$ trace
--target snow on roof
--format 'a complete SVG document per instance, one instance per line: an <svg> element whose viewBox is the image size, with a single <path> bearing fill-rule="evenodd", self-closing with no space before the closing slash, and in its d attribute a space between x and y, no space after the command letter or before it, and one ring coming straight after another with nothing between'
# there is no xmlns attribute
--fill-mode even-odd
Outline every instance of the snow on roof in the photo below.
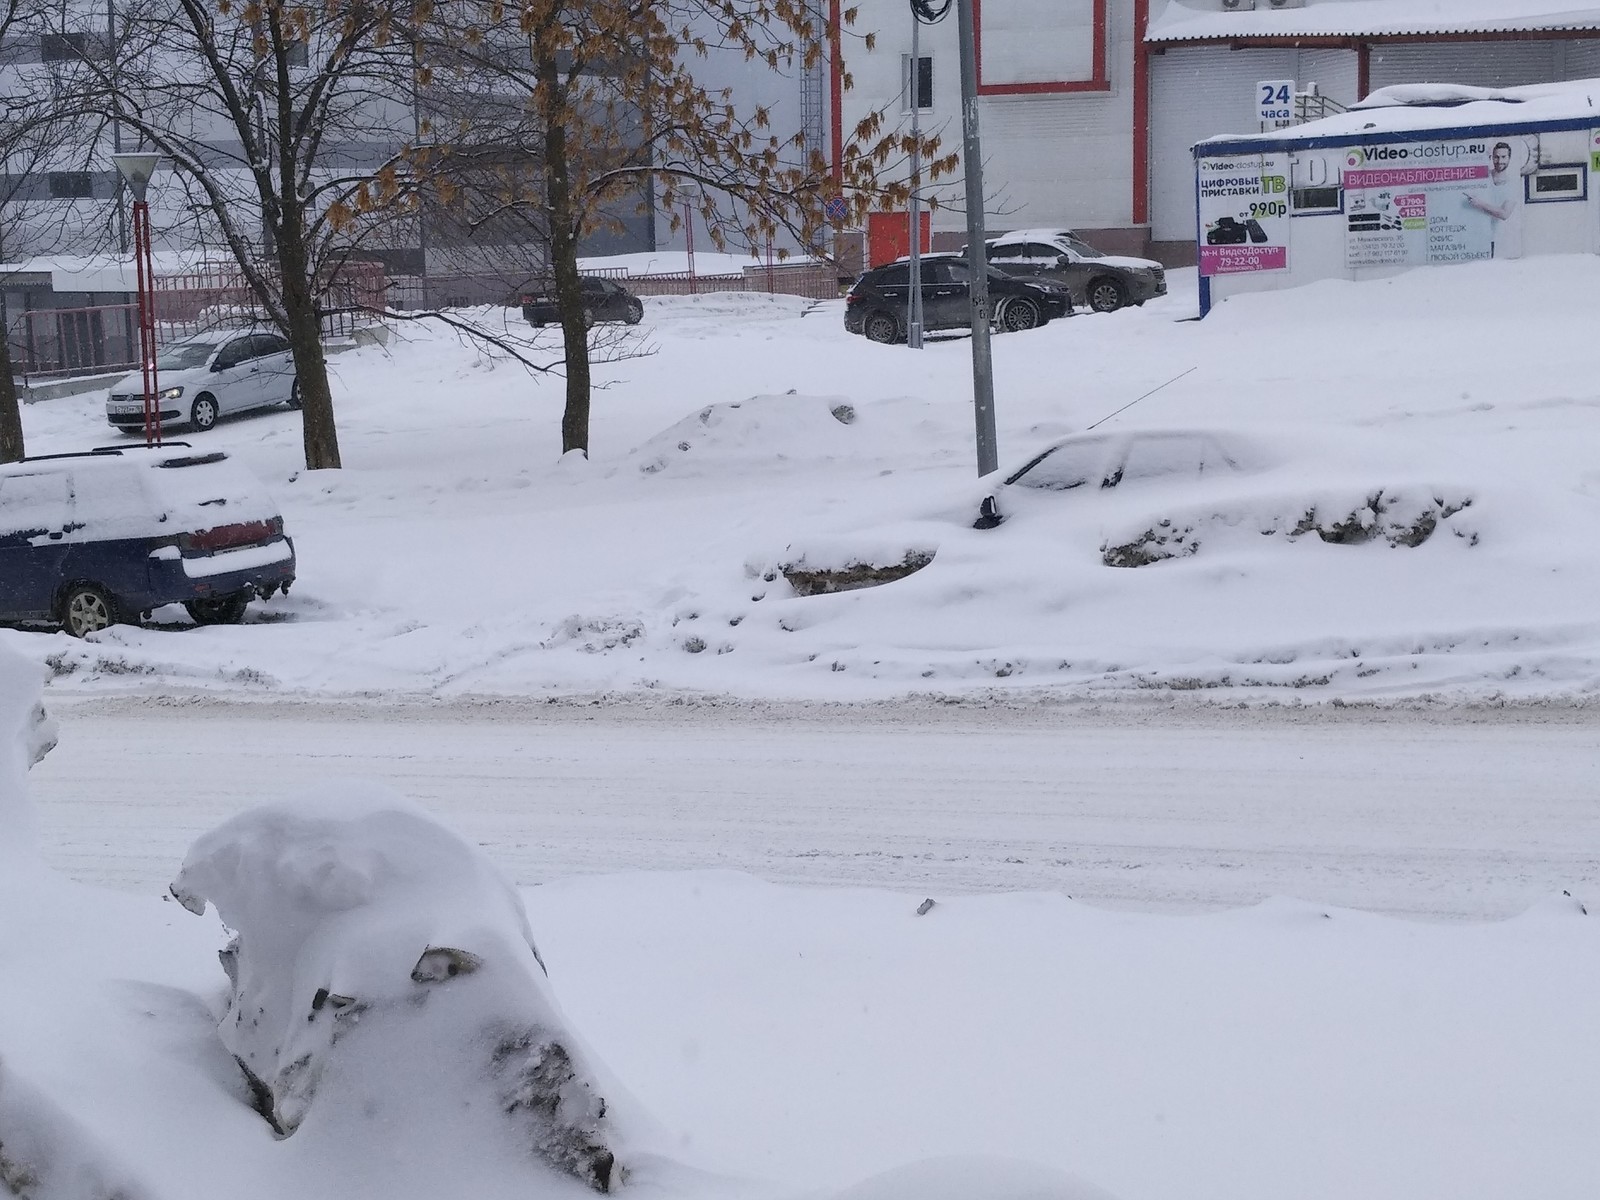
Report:
<svg viewBox="0 0 1600 1200"><path fill-rule="evenodd" d="M1600 30L1600 6L1573 5L1572 0L1307 0L1303 8L1269 9L1266 0L1258 0L1254 11L1221 12L1216 0L1168 0L1164 8L1150 19L1146 40L1155 43L1283 37L1383 37L1473 33L1507 33L1555 30Z"/></svg>
<svg viewBox="0 0 1600 1200"><path fill-rule="evenodd" d="M1507 126L1588 119L1600 125L1600 78L1500 89L1490 89L1448 84L1406 84L1378 90L1346 112L1285 129L1255 135L1222 135L1200 143L1255 141L1279 142L1452 128Z"/></svg>
<svg viewBox="0 0 1600 1200"><path fill-rule="evenodd" d="M133 294L137 291L136 270L132 260L113 256L43 255L12 263L0 263L0 283L6 282L8 276L50 274L53 292L105 292ZM201 260L196 255L182 252L161 251L152 254L152 263L158 275L182 273L196 268Z"/></svg>

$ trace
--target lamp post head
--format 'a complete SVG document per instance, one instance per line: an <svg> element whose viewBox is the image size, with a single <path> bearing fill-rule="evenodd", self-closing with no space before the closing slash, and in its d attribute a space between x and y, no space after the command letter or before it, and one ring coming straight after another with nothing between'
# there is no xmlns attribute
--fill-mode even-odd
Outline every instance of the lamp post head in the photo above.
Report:
<svg viewBox="0 0 1600 1200"><path fill-rule="evenodd" d="M127 152L115 154L111 156L117 168L130 185L135 201L141 202L145 201L146 189L160 159L161 155L151 152Z"/></svg>

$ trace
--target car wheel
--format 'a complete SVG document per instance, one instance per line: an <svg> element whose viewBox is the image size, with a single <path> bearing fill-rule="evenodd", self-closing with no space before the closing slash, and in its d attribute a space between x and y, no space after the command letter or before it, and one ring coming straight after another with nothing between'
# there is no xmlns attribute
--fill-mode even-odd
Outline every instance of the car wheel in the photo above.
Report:
<svg viewBox="0 0 1600 1200"><path fill-rule="evenodd" d="M231 596L185 601L185 607L192 619L199 625L241 624L251 597L250 592L242 592Z"/></svg>
<svg viewBox="0 0 1600 1200"><path fill-rule="evenodd" d="M91 584L75 584L67 589L60 601L60 621L65 632L74 637L81 637L119 623L120 618L114 598L101 587Z"/></svg>
<svg viewBox="0 0 1600 1200"><path fill-rule="evenodd" d="M899 323L893 316L882 312L874 312L867 317L863 324L863 332L869 341L885 344L890 344L899 340Z"/></svg>
<svg viewBox="0 0 1600 1200"><path fill-rule="evenodd" d="M190 415L190 424L195 430L202 431L210 430L216 424L218 417L218 407L215 398L209 393L203 393L194 400Z"/></svg>
<svg viewBox="0 0 1600 1200"><path fill-rule="evenodd" d="M642 319L643 313L643 305L638 299L630 301L625 319L626 323L630 325L638 325Z"/></svg>
<svg viewBox="0 0 1600 1200"><path fill-rule="evenodd" d="M1000 327L1007 332L1017 332L1035 328L1041 324L1041 315L1037 306L1030 300L1022 298L1009 298L1000 314Z"/></svg>
<svg viewBox="0 0 1600 1200"><path fill-rule="evenodd" d="M288 408L292 410L300 410L302 407L302 399L297 377L292 383L289 397L286 403Z"/></svg>
<svg viewBox="0 0 1600 1200"><path fill-rule="evenodd" d="M1127 301L1126 289L1118 280L1108 277L1101 277L1092 281L1087 290L1087 297L1089 305L1094 311L1104 313L1113 312L1124 306Z"/></svg>

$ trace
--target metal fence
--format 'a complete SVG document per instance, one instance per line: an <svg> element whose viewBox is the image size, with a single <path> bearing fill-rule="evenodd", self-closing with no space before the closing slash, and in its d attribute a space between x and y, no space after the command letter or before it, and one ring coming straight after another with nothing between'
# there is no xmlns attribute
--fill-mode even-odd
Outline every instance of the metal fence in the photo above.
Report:
<svg viewBox="0 0 1600 1200"><path fill-rule="evenodd" d="M27 311L22 316L19 343L13 334L12 355L14 364L24 375L38 377L60 377L128 370L137 366L137 305L124 304L77 308Z"/></svg>
<svg viewBox="0 0 1600 1200"><path fill-rule="evenodd" d="M32 309L24 312L8 333L14 369L26 378L50 378L134 369L138 364L138 304L124 303L77 308ZM265 317L254 292L236 263L216 263L156 276L153 281L157 344L180 340L213 329L260 321ZM378 321L388 301L384 266L380 263L347 263L322 285L319 303L324 338L349 337L357 327Z"/></svg>
<svg viewBox="0 0 1600 1200"><path fill-rule="evenodd" d="M799 296L810 299L836 299L843 293L837 270L825 263L804 262L749 266L738 272L705 274L686 271L633 274L625 267L599 267L583 269L583 276L616 280L637 296L684 296L717 292L763 293ZM548 281L484 275L449 274L429 276L391 276L386 280L388 304L398 310L486 305L516 305L519 295L537 289L548 289Z"/></svg>

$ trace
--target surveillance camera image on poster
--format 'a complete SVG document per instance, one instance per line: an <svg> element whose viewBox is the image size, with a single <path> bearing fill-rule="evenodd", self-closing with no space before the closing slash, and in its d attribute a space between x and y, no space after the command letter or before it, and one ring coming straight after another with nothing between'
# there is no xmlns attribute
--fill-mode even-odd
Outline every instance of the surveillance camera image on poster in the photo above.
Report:
<svg viewBox="0 0 1600 1200"><path fill-rule="evenodd" d="M1537 168L1540 154L1537 135L1497 136L1490 134L1474 139L1353 147L1346 152L1343 167L1346 231L1346 262L1349 267L1432 265L1521 256L1524 191L1523 176Z"/></svg>
<svg viewBox="0 0 1600 1200"><path fill-rule="evenodd" d="M1289 156L1287 152L1200 158L1197 163L1200 230L1199 267L1201 275L1212 276L1287 269L1289 229Z"/></svg>

